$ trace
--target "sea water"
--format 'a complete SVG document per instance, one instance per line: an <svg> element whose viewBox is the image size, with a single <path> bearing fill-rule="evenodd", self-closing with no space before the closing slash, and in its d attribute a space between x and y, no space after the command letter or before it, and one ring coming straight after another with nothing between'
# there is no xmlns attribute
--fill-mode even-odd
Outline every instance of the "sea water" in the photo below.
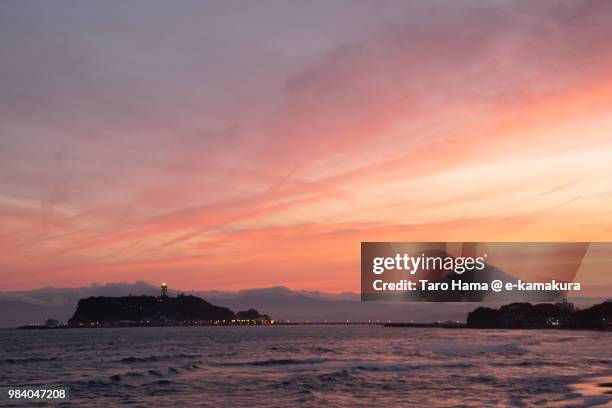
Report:
<svg viewBox="0 0 612 408"><path fill-rule="evenodd" d="M612 406L612 332L544 330L494 330L395 328L376 326L312 326L255 326L32 330L0 330L0 387L23 386L69 387L70 401L60 406L106 407L128 405L136 407L187 406L275 407L306 406L358 407L365 406ZM11 405L4 395L0 405ZM57 402L36 404L58 406Z"/></svg>

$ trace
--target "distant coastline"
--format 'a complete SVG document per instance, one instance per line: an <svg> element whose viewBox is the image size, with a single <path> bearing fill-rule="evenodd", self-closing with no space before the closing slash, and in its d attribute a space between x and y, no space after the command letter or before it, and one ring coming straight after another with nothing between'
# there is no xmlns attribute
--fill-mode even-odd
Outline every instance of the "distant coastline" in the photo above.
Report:
<svg viewBox="0 0 612 408"><path fill-rule="evenodd" d="M244 311L234 312L228 308L212 304L199 297L180 293L176 296L169 296L165 282L158 297L148 295L115 297L101 296L92 296L80 299L75 312L66 324L53 319L48 319L42 324L19 325L18 329L38 330L76 328L148 327L181 326L279 325L381 325L387 327L426 328L537 329L567 329L612 330L612 301L607 301L582 310L567 302L534 304L526 303L514 303L495 309L480 306L467 314L466 322L454 321L440 321L427 323L380 320L356 321L299 321L277 320L252 308Z"/></svg>

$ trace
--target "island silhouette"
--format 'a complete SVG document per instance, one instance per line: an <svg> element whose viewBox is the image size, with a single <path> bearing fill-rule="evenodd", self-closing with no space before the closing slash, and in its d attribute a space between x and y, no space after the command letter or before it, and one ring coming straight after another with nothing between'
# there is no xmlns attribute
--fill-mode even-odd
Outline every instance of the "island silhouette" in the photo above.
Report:
<svg viewBox="0 0 612 408"><path fill-rule="evenodd" d="M269 316L252 309L235 313L230 308L214 305L197 296L180 294L174 297L168 295L167 286L164 282L161 287L161 296L135 296L111 297L102 296L80 299L74 314L68 321L68 327L105 327L128 326L158 326L191 325L271 324L276 323Z"/></svg>

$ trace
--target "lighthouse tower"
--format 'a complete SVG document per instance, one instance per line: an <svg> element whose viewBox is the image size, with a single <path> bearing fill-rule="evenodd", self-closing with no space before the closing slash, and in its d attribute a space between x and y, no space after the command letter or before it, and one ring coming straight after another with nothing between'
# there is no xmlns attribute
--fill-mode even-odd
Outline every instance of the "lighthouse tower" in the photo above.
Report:
<svg viewBox="0 0 612 408"><path fill-rule="evenodd" d="M167 297L167 285L164 281L161 286L161 297L163 298Z"/></svg>

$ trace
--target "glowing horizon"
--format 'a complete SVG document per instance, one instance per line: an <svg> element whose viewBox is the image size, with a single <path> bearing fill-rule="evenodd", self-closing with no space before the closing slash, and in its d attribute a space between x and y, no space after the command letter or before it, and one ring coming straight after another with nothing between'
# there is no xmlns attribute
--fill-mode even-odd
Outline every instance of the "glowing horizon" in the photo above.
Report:
<svg viewBox="0 0 612 408"><path fill-rule="evenodd" d="M422 2L330 2L245 4L138 2L108 4L55 2L34 7L11 1L1 3L0 46L2 87L0 91L0 274L4 291L122 281L170 282L179 288L231 290L282 285L292 288L338 292L359 289L359 249L361 241L612 241L612 48L612 2L491 3L474 1L453 4ZM594 279L590 283L612 288L611 275Z"/></svg>

